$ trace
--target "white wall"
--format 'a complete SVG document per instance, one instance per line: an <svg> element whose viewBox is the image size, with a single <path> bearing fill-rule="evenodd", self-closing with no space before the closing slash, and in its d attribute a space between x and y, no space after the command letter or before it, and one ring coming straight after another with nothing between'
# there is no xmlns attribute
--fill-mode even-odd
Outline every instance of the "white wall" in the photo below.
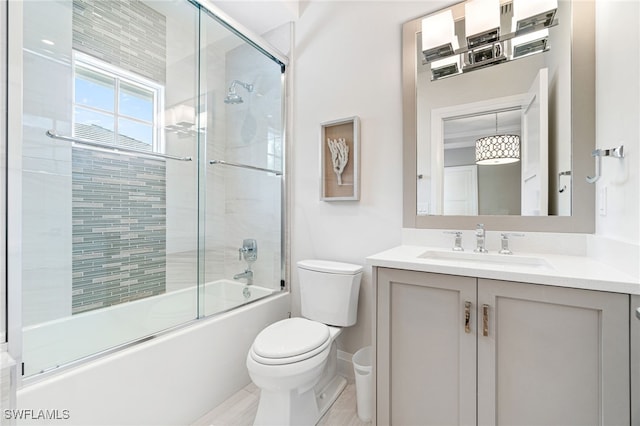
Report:
<svg viewBox="0 0 640 426"><path fill-rule="evenodd" d="M596 183L596 235L640 246L640 77L640 32L638 26L640 19L640 2L621 0L597 1L596 18L596 47L597 51L596 78L596 142L597 148L609 149L624 144L626 158L622 160L607 158L602 159L602 178ZM606 216L601 215L598 209L602 193L606 188Z"/></svg>
<svg viewBox="0 0 640 426"><path fill-rule="evenodd" d="M402 129L401 64L401 27L404 22L422 14L445 6L445 2L392 2L388 1L346 2L314 1L300 5L300 17L296 24L293 119L293 145L290 157L292 173L292 265L304 258L320 258L364 264L366 256L400 244L402 223ZM321 122L355 115L361 118L361 199L357 202L319 202L319 138ZM339 343L342 350L351 353L371 342L371 314L372 286L370 269L366 267L361 288L358 323L344 333ZM299 314L298 276L292 268L293 314Z"/></svg>

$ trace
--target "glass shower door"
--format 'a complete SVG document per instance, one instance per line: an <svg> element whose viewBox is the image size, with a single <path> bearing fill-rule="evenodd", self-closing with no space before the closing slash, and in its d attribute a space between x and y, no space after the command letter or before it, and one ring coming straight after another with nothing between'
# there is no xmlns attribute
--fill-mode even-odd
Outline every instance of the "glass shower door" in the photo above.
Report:
<svg viewBox="0 0 640 426"><path fill-rule="evenodd" d="M23 122L21 143L15 146L22 151L22 301L24 376L30 376L182 324L197 318L198 248L198 158L202 133L197 124L199 9L188 2L142 1L125 0L114 2L67 0L22 2L23 28Z"/></svg>
<svg viewBox="0 0 640 426"><path fill-rule="evenodd" d="M205 315L212 315L259 299L280 290L284 282L283 265L283 157L284 127L283 64L235 34L231 33L211 16L203 14L201 26L201 93L206 94L206 158L204 196L206 207L204 233L205 231L202 309Z"/></svg>
<svg viewBox="0 0 640 426"><path fill-rule="evenodd" d="M22 358L25 378L128 345L205 316L227 311L279 291L284 284L283 249L283 157L284 129L283 62L192 1L119 0L115 1L67 0L11 2L24 29L18 50L22 52L22 111L21 134L10 134L9 147L20 158L20 178L8 181L12 193L21 194L21 205L13 207L21 222L20 284L22 333Z"/></svg>

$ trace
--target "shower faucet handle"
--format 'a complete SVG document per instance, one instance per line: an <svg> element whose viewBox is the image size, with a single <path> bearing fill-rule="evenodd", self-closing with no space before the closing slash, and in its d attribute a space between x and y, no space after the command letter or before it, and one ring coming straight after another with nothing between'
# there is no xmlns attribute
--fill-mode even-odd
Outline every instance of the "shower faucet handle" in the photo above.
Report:
<svg viewBox="0 0 640 426"><path fill-rule="evenodd" d="M258 252L257 241L256 239L244 239L242 247L238 249L239 253L239 260L242 260L242 257L244 257L245 261L251 263L256 261Z"/></svg>

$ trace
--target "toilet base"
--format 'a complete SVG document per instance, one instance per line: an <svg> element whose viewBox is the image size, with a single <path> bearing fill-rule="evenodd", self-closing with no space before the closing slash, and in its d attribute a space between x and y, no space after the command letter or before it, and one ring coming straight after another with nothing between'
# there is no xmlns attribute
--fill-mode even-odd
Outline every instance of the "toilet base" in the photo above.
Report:
<svg viewBox="0 0 640 426"><path fill-rule="evenodd" d="M316 395L319 413L318 417L315 423L317 423L320 419L328 410L346 387L347 381L343 376L336 375L319 394Z"/></svg>
<svg viewBox="0 0 640 426"><path fill-rule="evenodd" d="M257 414L253 426L282 426L287 425L314 426L332 405L346 386L346 378L337 375L322 389L317 391L313 388L301 394L294 390L287 393L279 392L271 392L262 388Z"/></svg>

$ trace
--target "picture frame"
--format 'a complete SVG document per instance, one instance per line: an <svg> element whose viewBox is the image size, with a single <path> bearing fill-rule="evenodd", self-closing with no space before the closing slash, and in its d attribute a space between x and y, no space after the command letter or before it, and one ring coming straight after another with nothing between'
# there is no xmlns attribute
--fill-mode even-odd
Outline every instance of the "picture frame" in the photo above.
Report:
<svg viewBox="0 0 640 426"><path fill-rule="evenodd" d="M320 150L320 157L321 161L320 168L320 200L325 201L358 201L360 197L360 121L358 116L345 118L321 123Z"/></svg>

